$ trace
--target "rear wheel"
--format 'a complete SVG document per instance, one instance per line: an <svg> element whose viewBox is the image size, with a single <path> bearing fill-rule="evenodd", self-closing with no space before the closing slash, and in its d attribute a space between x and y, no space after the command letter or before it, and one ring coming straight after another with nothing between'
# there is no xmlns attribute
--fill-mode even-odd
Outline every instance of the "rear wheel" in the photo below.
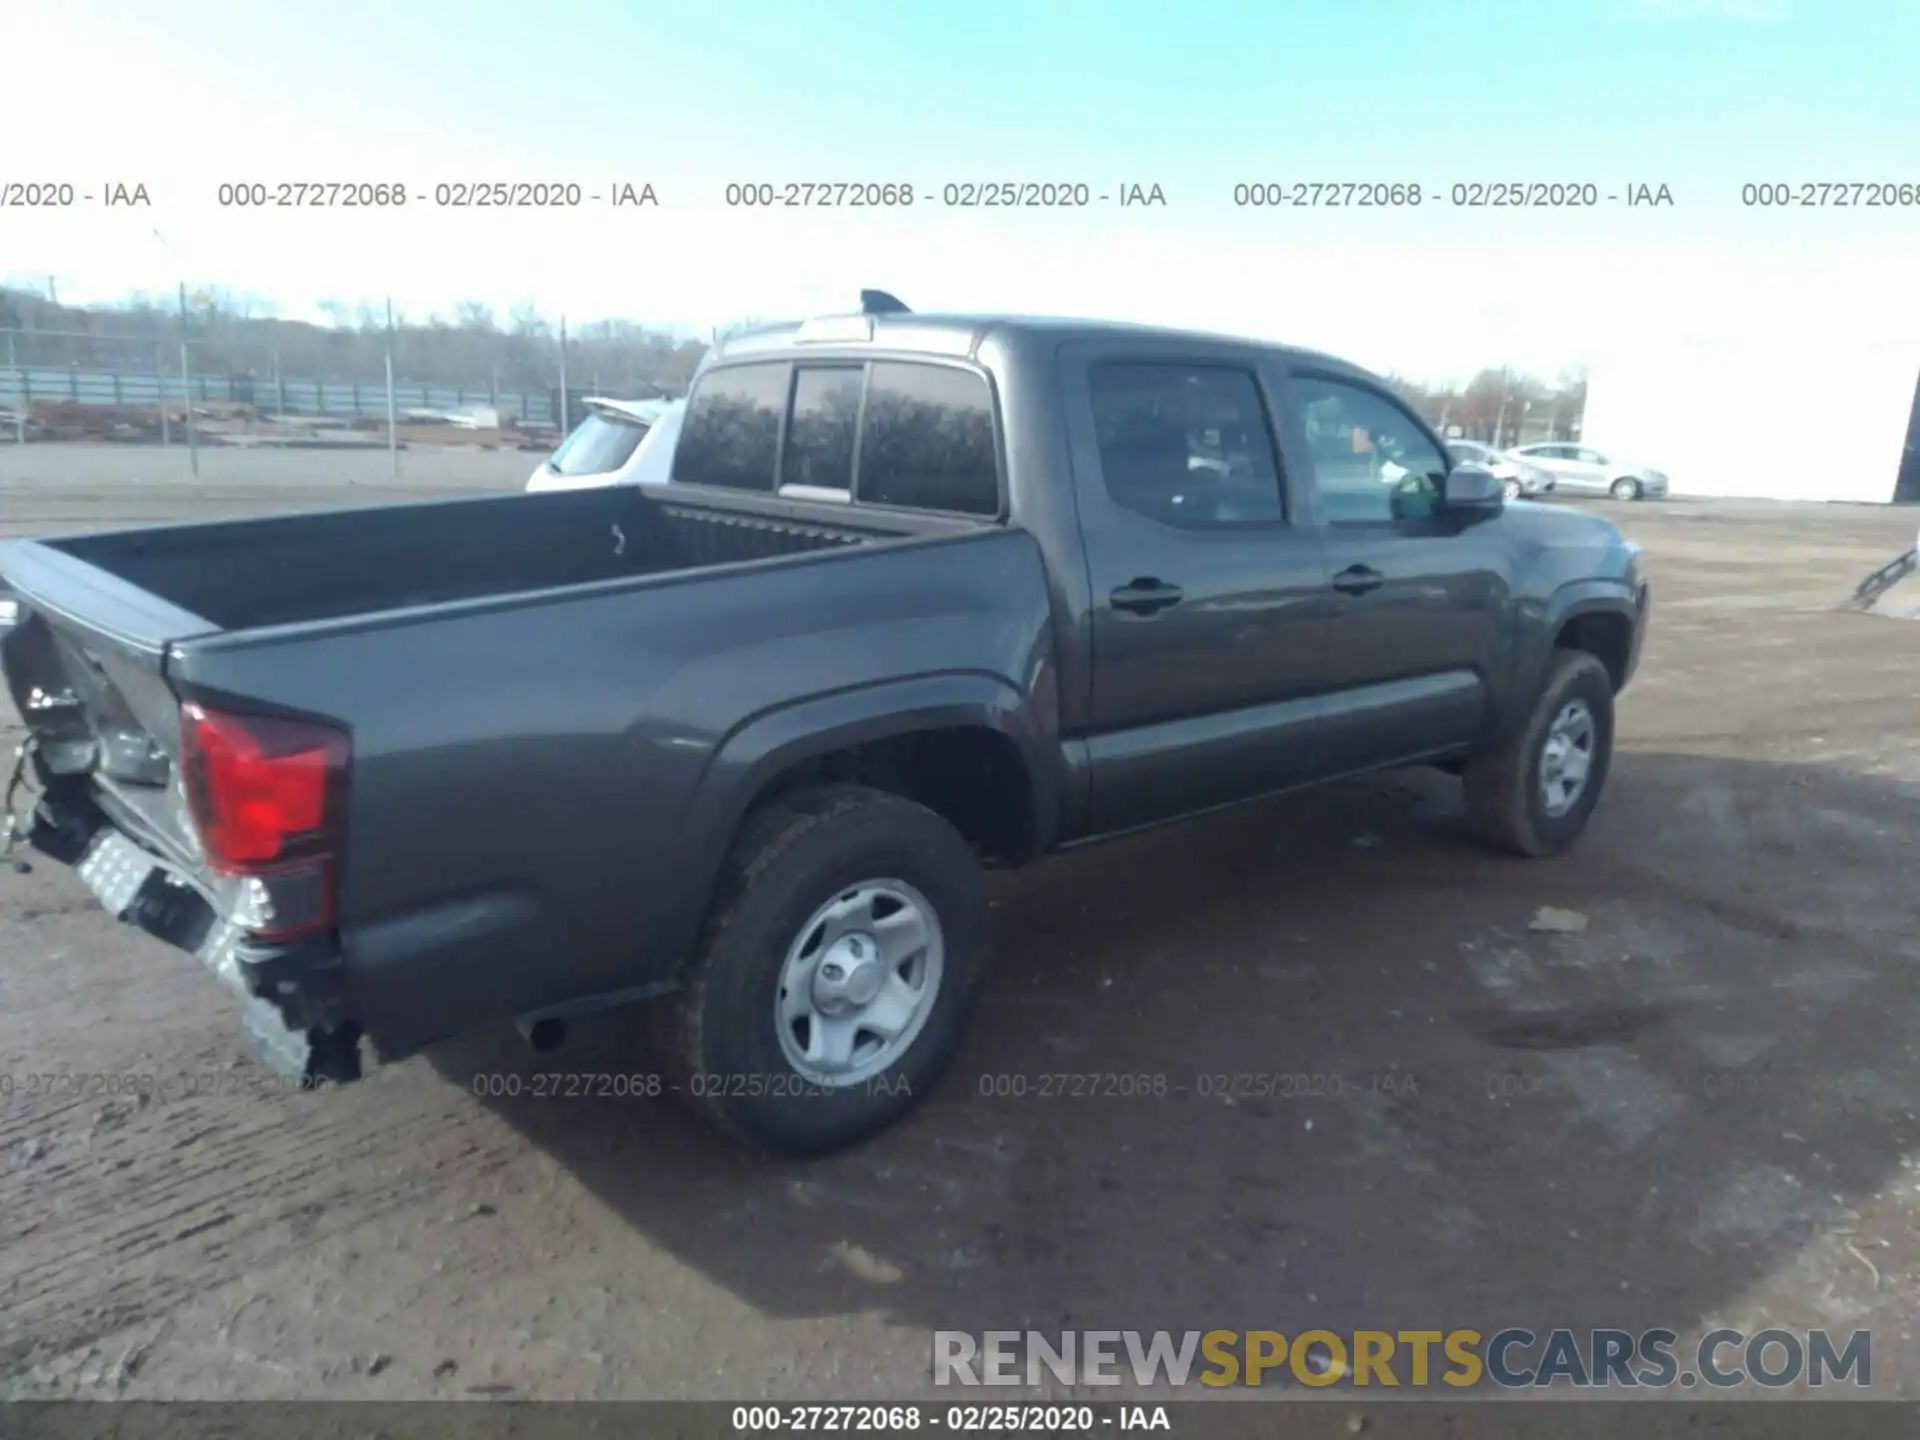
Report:
<svg viewBox="0 0 1920 1440"><path fill-rule="evenodd" d="M1612 679L1600 659L1584 651L1558 650L1548 671L1546 681L1525 723L1497 750L1469 761L1463 782L1468 825L1492 848L1523 856L1542 857L1564 850L1582 835L1609 772L1614 725Z"/></svg>
<svg viewBox="0 0 1920 1440"><path fill-rule="evenodd" d="M1610 488L1610 495L1617 501L1635 501L1641 497L1641 487L1639 482L1631 477L1622 477L1615 480Z"/></svg>
<svg viewBox="0 0 1920 1440"><path fill-rule="evenodd" d="M958 1051L978 990L989 938L982 868L964 838L935 812L890 793L849 786L805 792L774 803L743 827L685 989L661 1007L662 1051L684 1098L721 1128L755 1147L782 1153L813 1153L852 1143L881 1130L921 1100Z"/></svg>

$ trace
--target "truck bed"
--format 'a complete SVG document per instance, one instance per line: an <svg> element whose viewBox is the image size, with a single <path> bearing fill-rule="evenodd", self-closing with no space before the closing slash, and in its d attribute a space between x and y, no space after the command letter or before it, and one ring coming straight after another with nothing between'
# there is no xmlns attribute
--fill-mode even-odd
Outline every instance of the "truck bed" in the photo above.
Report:
<svg viewBox="0 0 1920 1440"><path fill-rule="evenodd" d="M828 522L763 498L729 507L724 497L678 504L637 486L552 494L490 497L103 533L45 542L46 547L73 557L224 631L292 624L725 565L916 534L916 522L903 516L896 526Z"/></svg>
<svg viewBox="0 0 1920 1440"><path fill-rule="evenodd" d="M765 769L832 734L858 739L877 686L932 725L958 712L1021 715L1017 677L1050 678L1051 605L1041 553L1029 532L999 523L726 492L615 487L166 527L46 541L0 540L0 586L19 598L19 620L0 645L7 683L32 735L52 828L35 823L36 843L76 867L108 909L194 953L247 999L249 1026L267 1051L299 1049L254 1002L281 964L301 966L301 986L344 975L366 1035L383 1054L400 1054L475 1021L667 986L693 939L733 825ZM205 866L182 781L183 705L326 725L350 738L334 937L318 961L247 950L256 978L243 981L228 923L235 886Z"/></svg>

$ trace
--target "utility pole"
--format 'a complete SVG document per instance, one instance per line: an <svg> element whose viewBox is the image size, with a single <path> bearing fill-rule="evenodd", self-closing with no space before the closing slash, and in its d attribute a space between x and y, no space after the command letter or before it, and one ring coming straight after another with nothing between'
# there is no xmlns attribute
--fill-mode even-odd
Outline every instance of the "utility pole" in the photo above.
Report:
<svg viewBox="0 0 1920 1440"><path fill-rule="evenodd" d="M14 334L10 330L7 337L9 369L13 371L20 383L20 393L19 406L15 413L16 421L16 443L25 445L25 424L29 390L23 371L18 364Z"/></svg>
<svg viewBox="0 0 1920 1440"><path fill-rule="evenodd" d="M181 330L180 358L183 392L184 421L189 445L192 474L199 476L197 428L194 422L188 336L188 310L185 286L182 281L179 286L179 299Z"/></svg>
<svg viewBox="0 0 1920 1440"><path fill-rule="evenodd" d="M559 330L560 363L559 368L560 393L559 402L559 433L563 439L569 432L569 403L567 369L566 319L563 314L560 319Z"/></svg>
<svg viewBox="0 0 1920 1440"><path fill-rule="evenodd" d="M393 349L394 339L394 327L391 301L389 297L386 303L387 328L385 366L388 429L391 473L394 480L399 480L399 471L397 445L397 416Z"/></svg>

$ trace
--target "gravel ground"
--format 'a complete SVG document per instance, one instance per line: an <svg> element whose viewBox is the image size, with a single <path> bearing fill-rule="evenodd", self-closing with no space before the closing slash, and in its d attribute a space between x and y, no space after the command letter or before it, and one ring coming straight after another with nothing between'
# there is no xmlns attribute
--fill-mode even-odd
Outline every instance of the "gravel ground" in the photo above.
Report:
<svg viewBox="0 0 1920 1440"><path fill-rule="evenodd" d="M1861 575L1911 542L1910 512L1677 502L1608 510L1646 547L1657 603L1641 675L1623 700L1616 771L1586 843L1550 863L1494 860L1456 833L1457 784L1424 771L1345 785L1070 856L996 882L1004 939L997 972L957 1072L912 1120L856 1152L795 1166L745 1157L665 1101L476 1098L476 1076L645 1070L630 1016L586 1025L559 1055L534 1057L511 1034L479 1036L328 1095L262 1097L220 994L187 958L105 920L57 866L0 876L0 1072L17 1082L0 1104L0 1395L142 1398L827 1398L927 1395L931 1329L1403 1328L1817 1326L1874 1331L1874 1395L1919 1396L1920 1204L1920 925L1920 628L1831 609ZM26 533L514 487L528 457L408 452L404 489L385 477L385 457L209 452L197 483L178 452L0 445L0 531ZM111 1095L25 1097L26 1075L188 1073L217 1077L211 1093L141 1104ZM1061 1073L1166 1077L1164 1096L1090 1098L1038 1093ZM1298 1097L1199 1099L1197 1075L1315 1077ZM1586 917L1576 934L1529 928L1542 905Z"/></svg>

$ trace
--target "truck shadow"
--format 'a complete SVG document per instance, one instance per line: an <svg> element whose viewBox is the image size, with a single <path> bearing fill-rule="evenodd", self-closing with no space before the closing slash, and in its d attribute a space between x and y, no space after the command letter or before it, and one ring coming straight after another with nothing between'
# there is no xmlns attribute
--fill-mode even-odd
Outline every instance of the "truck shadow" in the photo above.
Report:
<svg viewBox="0 0 1920 1440"><path fill-rule="evenodd" d="M1920 789L1818 767L1624 752L1588 840L1572 855L1533 864L1485 856L1458 833L1456 783L1426 771L1357 782L1060 859L999 881L1000 963L957 1069L912 1119L862 1148L815 1162L778 1164L740 1154L670 1103L504 1099L482 1101L556 1158L639 1233L766 1313L784 1317L873 1312L922 1328L1349 1328L1668 1325L1683 1332L1802 1266L1836 1258L1781 1315L1834 1325L1876 1287L1829 1232L1870 1233L1879 1196L1912 1144L1911 1098L1920 1085L1916 860ZM489 1040L436 1054L435 1067L462 1089L481 1070L635 1071L636 1021L597 1023L552 1057Z"/></svg>

